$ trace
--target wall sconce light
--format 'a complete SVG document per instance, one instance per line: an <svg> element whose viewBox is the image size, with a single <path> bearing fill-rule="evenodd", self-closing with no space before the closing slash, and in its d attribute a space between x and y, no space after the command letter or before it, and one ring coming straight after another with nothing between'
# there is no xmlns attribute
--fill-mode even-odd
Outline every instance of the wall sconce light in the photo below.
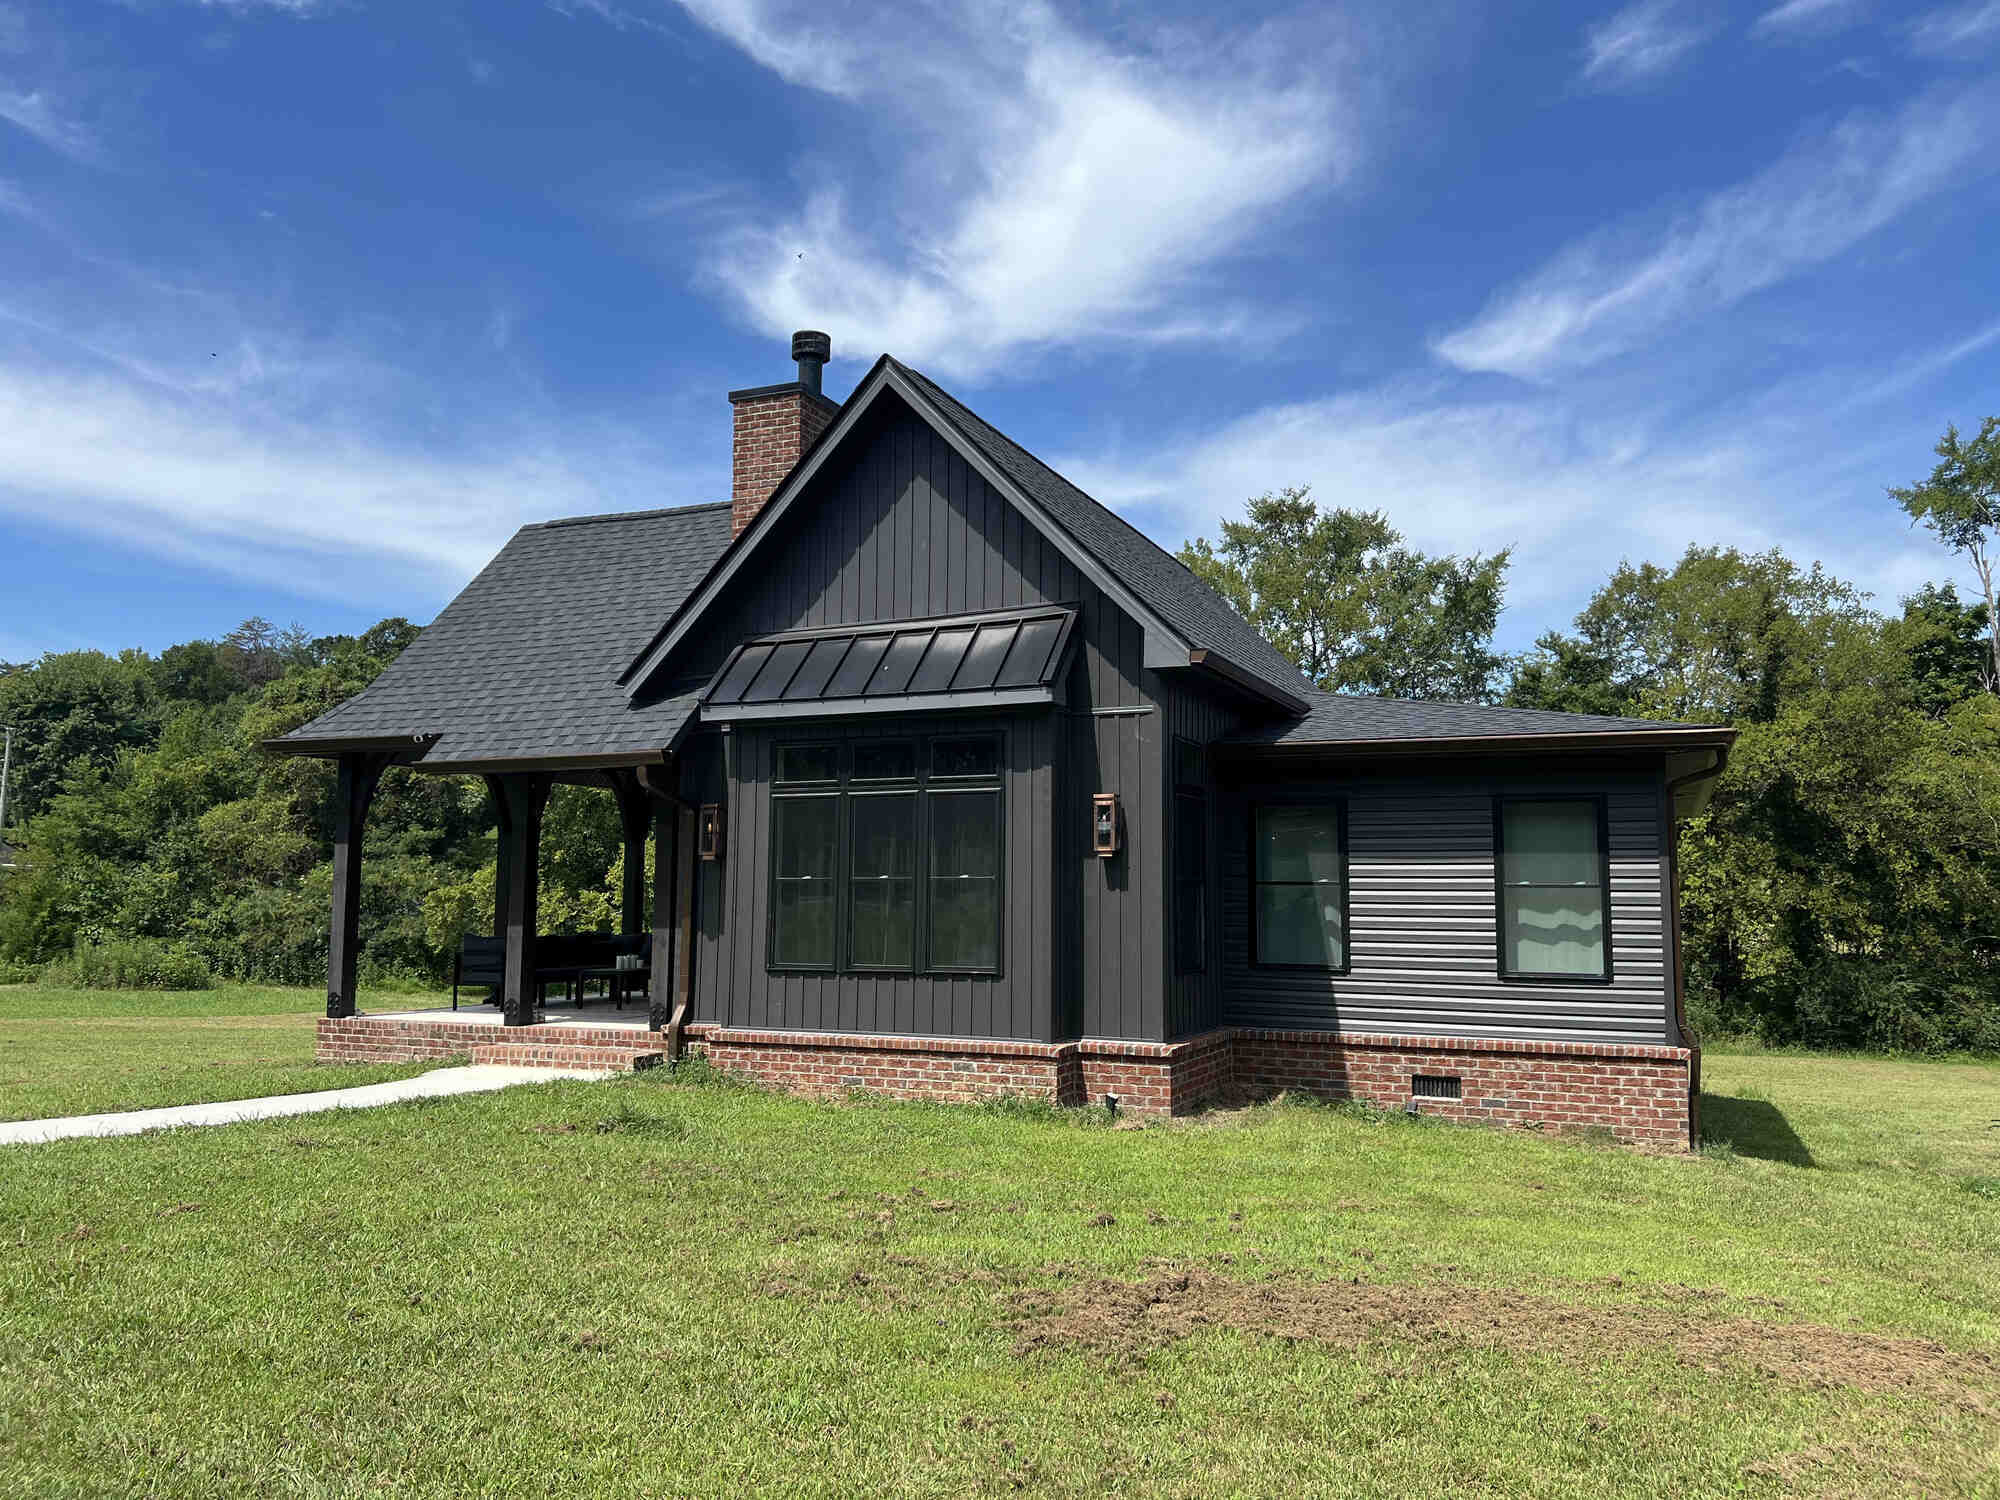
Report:
<svg viewBox="0 0 2000 1500"><path fill-rule="evenodd" d="M1096 793L1092 799L1092 852L1099 858L1110 858L1120 850L1120 827L1121 823L1118 793Z"/></svg>
<svg viewBox="0 0 2000 1500"><path fill-rule="evenodd" d="M720 804L711 803L701 805L699 817L699 853L702 861L717 861L721 858L723 846L723 812Z"/></svg>

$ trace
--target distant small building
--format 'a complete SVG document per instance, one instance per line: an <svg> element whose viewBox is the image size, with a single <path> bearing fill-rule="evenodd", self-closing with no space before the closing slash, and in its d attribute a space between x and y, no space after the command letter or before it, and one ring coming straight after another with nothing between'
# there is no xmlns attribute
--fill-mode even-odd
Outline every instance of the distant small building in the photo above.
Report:
<svg viewBox="0 0 2000 1500"><path fill-rule="evenodd" d="M20 852L17 848L7 841L0 839L0 869L9 869L16 868L19 862Z"/></svg>
<svg viewBox="0 0 2000 1500"><path fill-rule="evenodd" d="M1011 1091L1169 1115L1221 1096L1297 1090L1500 1124L1608 1128L1626 1140L1689 1144L1697 1073L1683 1018L1674 823L1699 805L1733 738L1723 727L1323 693L1187 567L916 371L884 355L839 406L820 393L825 335L796 336L797 381L736 391L731 501L526 526L372 686L270 747L339 763L329 996L319 1055L641 1063L695 1047L717 1064L799 1088L963 1098ZM390 765L486 780L501 826L494 938L469 938L459 980L495 988L501 1014L356 1015L361 831L376 778ZM538 843L544 799L559 782L600 786L618 798L625 829L624 934L590 943L537 932ZM651 991L647 1021L549 1014L544 989L631 976ZM643 859L657 830L655 902L646 910Z"/></svg>

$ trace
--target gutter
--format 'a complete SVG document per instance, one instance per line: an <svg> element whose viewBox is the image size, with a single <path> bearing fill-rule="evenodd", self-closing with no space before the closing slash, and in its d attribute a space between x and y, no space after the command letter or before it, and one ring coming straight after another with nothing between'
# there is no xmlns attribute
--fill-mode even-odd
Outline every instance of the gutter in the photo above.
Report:
<svg viewBox="0 0 2000 1500"><path fill-rule="evenodd" d="M1736 731L1719 727L1702 726L1690 729L1659 729L1626 731L1548 732L1506 735L1413 737L1312 741L1265 741L1243 740L1218 742L1214 749L1227 755L1302 756L1392 754L1446 755L1537 750L1557 751L1712 749L1725 756Z"/></svg>
<svg viewBox="0 0 2000 1500"><path fill-rule="evenodd" d="M1716 757L1712 764L1666 783L1670 815L1673 816L1673 808L1680 790L1718 777L1727 769L1733 735L1730 740L1714 747Z"/></svg>

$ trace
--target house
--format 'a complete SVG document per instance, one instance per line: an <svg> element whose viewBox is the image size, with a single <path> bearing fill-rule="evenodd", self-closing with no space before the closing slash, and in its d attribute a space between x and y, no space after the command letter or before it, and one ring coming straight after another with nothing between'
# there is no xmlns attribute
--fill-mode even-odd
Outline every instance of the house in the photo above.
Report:
<svg viewBox="0 0 2000 1500"><path fill-rule="evenodd" d="M1309 685L1283 656L1175 559L918 372L884 355L838 406L820 392L827 337L797 335L797 380L735 392L731 502L525 526L376 683L271 748L338 761L340 786L324 1057L480 1056L605 1062L703 1050L714 1063L804 1089L959 1098L1014 1091L1153 1114L1183 1113L1218 1095L1292 1089L1517 1126L1604 1126L1625 1140L1688 1144L1699 1060L1682 1015L1673 832L1728 754L1727 728L1326 694ZM362 831L374 782L388 765L486 779L501 827L495 934L505 938L500 1010L358 1015L354 979ZM556 782L600 785L620 803L626 835L625 928L650 954L648 1010L624 1018L546 1005L538 965L536 855L542 804ZM653 911L642 911L647 832L657 831Z"/></svg>

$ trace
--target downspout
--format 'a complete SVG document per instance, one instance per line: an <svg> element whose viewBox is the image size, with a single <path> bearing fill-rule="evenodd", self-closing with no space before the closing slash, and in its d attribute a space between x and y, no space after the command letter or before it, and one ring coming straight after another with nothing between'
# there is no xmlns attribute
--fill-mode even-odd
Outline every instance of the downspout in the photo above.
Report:
<svg viewBox="0 0 2000 1500"><path fill-rule="evenodd" d="M1728 766L1729 745L1716 746L1714 763L1665 783L1665 794L1668 800L1670 842L1669 850L1670 902L1675 965L1674 980L1674 1001L1676 1026L1690 1053L1690 1070L1688 1108L1688 1135L1690 1150L1699 1144L1699 1116L1701 1051L1690 1036L1685 1011L1685 964L1681 920L1681 893L1678 849L1680 820L1675 810L1679 790L1719 777Z"/></svg>

